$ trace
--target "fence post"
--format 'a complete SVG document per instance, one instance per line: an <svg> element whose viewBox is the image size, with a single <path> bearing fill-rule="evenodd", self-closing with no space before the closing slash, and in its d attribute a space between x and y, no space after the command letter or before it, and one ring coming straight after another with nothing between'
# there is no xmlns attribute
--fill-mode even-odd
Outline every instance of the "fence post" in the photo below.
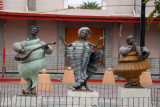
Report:
<svg viewBox="0 0 160 107"><path fill-rule="evenodd" d="M2 78L4 78L5 65L5 48L3 48L3 60L2 73Z"/></svg>

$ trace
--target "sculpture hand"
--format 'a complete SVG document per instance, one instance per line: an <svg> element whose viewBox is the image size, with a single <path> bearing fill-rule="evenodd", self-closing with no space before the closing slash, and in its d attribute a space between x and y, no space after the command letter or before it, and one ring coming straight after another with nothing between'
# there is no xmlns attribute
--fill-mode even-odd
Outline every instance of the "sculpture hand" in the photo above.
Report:
<svg viewBox="0 0 160 107"><path fill-rule="evenodd" d="M67 44L62 36L58 36L59 39L62 40L63 43L67 48Z"/></svg>
<svg viewBox="0 0 160 107"><path fill-rule="evenodd" d="M26 50L22 49L21 48L20 53L24 53L25 51Z"/></svg>
<svg viewBox="0 0 160 107"><path fill-rule="evenodd" d="M104 36L102 36L98 39L100 40L104 39Z"/></svg>
<svg viewBox="0 0 160 107"><path fill-rule="evenodd" d="M102 36L101 36L98 41L94 47L94 48L98 48L96 47L98 46L100 41L105 38Z"/></svg>

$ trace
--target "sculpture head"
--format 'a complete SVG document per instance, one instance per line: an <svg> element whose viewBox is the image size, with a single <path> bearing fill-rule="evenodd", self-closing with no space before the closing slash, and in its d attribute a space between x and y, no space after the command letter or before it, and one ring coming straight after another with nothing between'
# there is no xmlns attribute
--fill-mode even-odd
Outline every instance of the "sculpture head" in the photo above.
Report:
<svg viewBox="0 0 160 107"><path fill-rule="evenodd" d="M30 27L29 34L30 32L29 39L33 39L37 37L36 36L39 32L40 31L38 27L38 26L33 25Z"/></svg>
<svg viewBox="0 0 160 107"><path fill-rule="evenodd" d="M84 27L80 28L78 32L79 38L83 40L87 40L91 35L91 32L89 28L87 27Z"/></svg>
<svg viewBox="0 0 160 107"><path fill-rule="evenodd" d="M131 35L129 35L126 39L127 44L131 46L135 45L136 43L136 42L133 36Z"/></svg>

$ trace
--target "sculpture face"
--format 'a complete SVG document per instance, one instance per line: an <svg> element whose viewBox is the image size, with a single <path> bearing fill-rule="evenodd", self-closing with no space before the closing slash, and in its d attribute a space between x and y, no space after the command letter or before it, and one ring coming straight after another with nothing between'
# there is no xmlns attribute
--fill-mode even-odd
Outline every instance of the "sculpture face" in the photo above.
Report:
<svg viewBox="0 0 160 107"><path fill-rule="evenodd" d="M38 28L34 27L32 28L31 28L30 32L33 36L34 35L38 34L39 31Z"/></svg>
<svg viewBox="0 0 160 107"><path fill-rule="evenodd" d="M87 33L87 31L86 30L82 30L80 33L80 38L86 40L88 38Z"/></svg>
<svg viewBox="0 0 160 107"><path fill-rule="evenodd" d="M133 36L131 35L129 35L126 40L127 44L131 46L133 46L136 41L135 40Z"/></svg>

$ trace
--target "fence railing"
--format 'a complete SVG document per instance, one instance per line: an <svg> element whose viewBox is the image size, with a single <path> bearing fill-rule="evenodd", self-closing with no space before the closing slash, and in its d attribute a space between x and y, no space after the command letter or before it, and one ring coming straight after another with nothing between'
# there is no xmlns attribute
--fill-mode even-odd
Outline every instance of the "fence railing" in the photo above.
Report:
<svg viewBox="0 0 160 107"><path fill-rule="evenodd" d="M153 103L152 99L148 97L144 97L130 98L132 97L124 98L114 98L96 97L77 97L59 96L40 96L42 95L35 96L31 96L13 95L14 94L0 92L0 107L160 107L160 97L157 97L155 103Z"/></svg>
<svg viewBox="0 0 160 107"><path fill-rule="evenodd" d="M40 84L36 87L37 93L38 95L47 96L66 96L66 92L72 88L72 85L68 85L56 83L51 83L53 84ZM111 98L117 98L118 88L118 87L122 87L119 85L109 85L93 84L88 84L89 89L92 90L96 91L98 92L100 97ZM4 84L0 84L0 91L6 93L10 93L14 95L19 94L21 94L21 91L26 88L26 85L18 84L7 84L9 85ZM159 87L157 86L158 87L150 86L145 87L151 90L151 97L155 99L157 98L155 97L160 97L160 85Z"/></svg>

